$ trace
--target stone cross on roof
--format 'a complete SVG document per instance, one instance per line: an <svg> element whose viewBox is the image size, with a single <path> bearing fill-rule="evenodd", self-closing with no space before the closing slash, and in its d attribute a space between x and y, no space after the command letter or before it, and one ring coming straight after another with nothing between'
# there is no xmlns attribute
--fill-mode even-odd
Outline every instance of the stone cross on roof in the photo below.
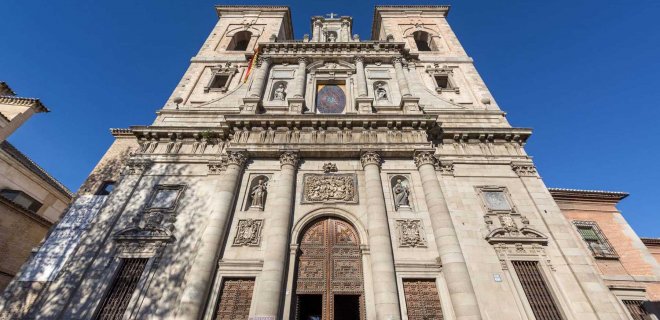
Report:
<svg viewBox="0 0 660 320"><path fill-rule="evenodd" d="M332 13L326 14L327 17L328 15L330 19L334 19L336 15L336 14L331 12Z"/></svg>

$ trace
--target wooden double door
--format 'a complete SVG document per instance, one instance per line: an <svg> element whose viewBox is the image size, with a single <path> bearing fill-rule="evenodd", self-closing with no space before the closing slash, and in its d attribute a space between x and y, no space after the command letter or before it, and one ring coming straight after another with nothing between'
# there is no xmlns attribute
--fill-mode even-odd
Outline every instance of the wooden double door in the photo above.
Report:
<svg viewBox="0 0 660 320"><path fill-rule="evenodd" d="M365 314L363 280L361 252L358 234L353 226L342 220L335 218L328 217L314 221L309 225L303 234L297 259L296 286L295 292L296 296L295 314L297 320L366 320Z"/></svg>

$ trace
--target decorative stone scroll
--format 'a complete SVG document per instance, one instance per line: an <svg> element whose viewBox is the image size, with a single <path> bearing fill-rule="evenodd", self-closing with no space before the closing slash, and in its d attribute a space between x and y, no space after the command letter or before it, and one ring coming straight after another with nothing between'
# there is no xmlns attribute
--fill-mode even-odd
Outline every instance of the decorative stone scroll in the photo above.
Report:
<svg viewBox="0 0 660 320"><path fill-rule="evenodd" d="M127 163L127 165L126 174L133 175L138 175L142 174L148 170L151 166L153 163L151 160L147 159L129 159Z"/></svg>
<svg viewBox="0 0 660 320"><path fill-rule="evenodd" d="M226 163L222 161L210 161L208 164L208 174L211 175L215 175L219 174L225 170L226 168Z"/></svg>
<svg viewBox="0 0 660 320"><path fill-rule="evenodd" d="M263 220L251 219L240 219L238 223L237 231L233 242L233 246L259 246L261 238L261 232L263 224Z"/></svg>
<svg viewBox="0 0 660 320"><path fill-rule="evenodd" d="M512 162L511 165L513 171L520 177L538 177L538 175L537 171L535 167L532 163L528 163Z"/></svg>
<svg viewBox="0 0 660 320"><path fill-rule="evenodd" d="M303 203L358 203L357 184L357 179L355 174L334 174L330 175L314 174L305 174L303 178Z"/></svg>
<svg viewBox="0 0 660 320"><path fill-rule="evenodd" d="M426 247L427 245L426 240L424 234L424 230L422 226L421 220L404 219L402 220L397 220L397 229L399 241L399 247L408 247L412 248L421 247Z"/></svg>

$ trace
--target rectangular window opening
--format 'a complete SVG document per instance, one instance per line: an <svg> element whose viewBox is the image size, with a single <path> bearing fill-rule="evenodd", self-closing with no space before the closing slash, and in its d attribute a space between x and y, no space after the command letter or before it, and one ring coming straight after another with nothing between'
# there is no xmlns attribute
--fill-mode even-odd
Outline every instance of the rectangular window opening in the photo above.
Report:
<svg viewBox="0 0 660 320"><path fill-rule="evenodd" d="M537 261L511 261L533 313L536 319L541 320L563 320L560 311L553 298L549 288L542 274Z"/></svg>
<svg viewBox="0 0 660 320"><path fill-rule="evenodd" d="M450 89L451 87L449 81L449 76L447 75L435 75L436 86L439 88L444 89Z"/></svg>
<svg viewBox="0 0 660 320"><path fill-rule="evenodd" d="M617 259L618 255L596 223L592 221L575 221L573 222L576 227L579 234L595 258Z"/></svg>
<svg viewBox="0 0 660 320"><path fill-rule="evenodd" d="M115 181L104 181L99 188L95 195L108 195L114 190L116 183Z"/></svg>
<svg viewBox="0 0 660 320"><path fill-rule="evenodd" d="M215 75L213 80L211 83L210 88L221 89L226 87L229 77L230 76L224 75Z"/></svg>
<svg viewBox="0 0 660 320"><path fill-rule="evenodd" d="M0 196L1 196L22 207L26 209L31 212L35 213L42 207L42 203L41 203L24 192L19 190L5 189L0 190Z"/></svg>

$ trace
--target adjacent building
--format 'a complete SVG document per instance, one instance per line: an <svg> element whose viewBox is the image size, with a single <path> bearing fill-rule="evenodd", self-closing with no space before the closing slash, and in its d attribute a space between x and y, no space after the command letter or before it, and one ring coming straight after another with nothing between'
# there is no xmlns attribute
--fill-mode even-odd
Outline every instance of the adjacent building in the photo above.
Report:
<svg viewBox="0 0 660 320"><path fill-rule="evenodd" d="M25 266L3 297L2 315L8 318L47 319L462 319L641 319L652 316L649 301L657 298L658 264L613 206L624 195L610 192L604 201L588 192L547 189L524 146L532 130L511 126L446 20L449 6L376 6L369 40L352 33L352 17L333 15L311 17L311 34L295 40L288 6L217 6L218 21L152 124L112 130L116 140L85 183L74 204L29 265ZM76 239L58 247L56 239Z"/></svg>
<svg viewBox="0 0 660 320"><path fill-rule="evenodd" d="M49 111L38 99L17 96L5 82L0 82L0 292L6 287L18 272L20 268L30 257L33 249L39 245L46 235L50 227L57 222L72 198L71 192L64 186L5 139L17 129L34 114Z"/></svg>

